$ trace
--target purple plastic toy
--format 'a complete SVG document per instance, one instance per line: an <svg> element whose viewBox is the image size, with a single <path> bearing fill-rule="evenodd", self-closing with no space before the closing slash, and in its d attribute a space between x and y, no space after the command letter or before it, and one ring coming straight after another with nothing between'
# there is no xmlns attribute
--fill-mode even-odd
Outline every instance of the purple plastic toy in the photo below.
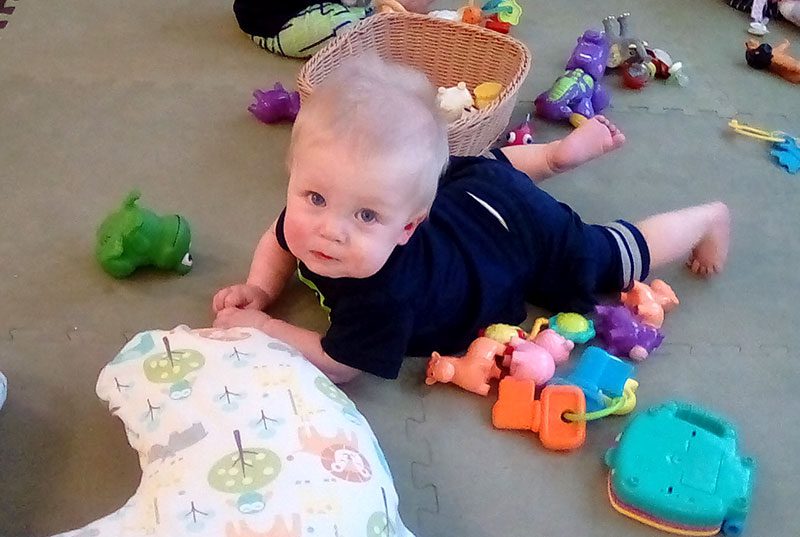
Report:
<svg viewBox="0 0 800 537"><path fill-rule="evenodd" d="M268 124L276 123L282 121L294 121L300 109L300 97L298 92L287 92L280 83L276 83L273 89L265 90L267 91L257 89L253 93L255 100L247 109L257 118L261 121Z"/></svg>
<svg viewBox="0 0 800 537"><path fill-rule="evenodd" d="M610 95L600 81L604 75L609 53L609 43L604 33L591 29L585 31L579 39L566 65L564 74L559 77L549 89L538 96L535 101L536 112L539 116L552 121L570 120L573 125L579 124L582 119L589 119L607 107L610 102Z"/></svg>
<svg viewBox="0 0 800 537"><path fill-rule="evenodd" d="M594 324L599 345L615 356L622 357L628 357L637 361L642 361L663 342L664 336L659 330L649 325L639 322L627 308L621 305L612 306L596 305Z"/></svg>

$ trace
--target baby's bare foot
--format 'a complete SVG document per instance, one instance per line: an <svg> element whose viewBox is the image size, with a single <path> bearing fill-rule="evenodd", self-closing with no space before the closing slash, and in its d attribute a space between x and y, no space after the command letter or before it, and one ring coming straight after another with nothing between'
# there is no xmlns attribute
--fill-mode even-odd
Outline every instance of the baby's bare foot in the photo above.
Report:
<svg viewBox="0 0 800 537"><path fill-rule="evenodd" d="M583 123L557 144L552 159L552 168L557 173L571 169L605 154L618 148L625 142L625 135L612 123L605 116L597 115Z"/></svg>
<svg viewBox="0 0 800 537"><path fill-rule="evenodd" d="M730 232L730 216L728 208L724 203L719 202L709 205L714 213L707 233L694 248L687 263L687 267L699 276L710 276L722 271L728 255Z"/></svg>

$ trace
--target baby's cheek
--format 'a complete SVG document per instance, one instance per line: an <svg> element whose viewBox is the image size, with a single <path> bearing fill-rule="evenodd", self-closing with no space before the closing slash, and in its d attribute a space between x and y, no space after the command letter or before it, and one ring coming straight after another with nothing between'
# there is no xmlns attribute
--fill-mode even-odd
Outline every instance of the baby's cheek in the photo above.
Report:
<svg viewBox="0 0 800 537"><path fill-rule="evenodd" d="M307 233L304 227L301 223L291 220L287 218L284 227L284 236L291 251L302 249L302 246L305 242Z"/></svg>

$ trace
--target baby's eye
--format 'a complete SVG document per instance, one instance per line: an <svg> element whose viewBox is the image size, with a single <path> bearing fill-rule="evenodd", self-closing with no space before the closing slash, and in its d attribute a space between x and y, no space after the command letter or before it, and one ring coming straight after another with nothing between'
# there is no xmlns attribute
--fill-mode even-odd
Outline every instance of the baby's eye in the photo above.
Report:
<svg viewBox="0 0 800 537"><path fill-rule="evenodd" d="M365 223L371 223L377 220L377 214L374 210L368 209L361 209L357 214L358 219Z"/></svg>
<svg viewBox="0 0 800 537"><path fill-rule="evenodd" d="M315 192L311 192L307 195L312 205L319 207L325 207L325 201L324 197L320 194Z"/></svg>

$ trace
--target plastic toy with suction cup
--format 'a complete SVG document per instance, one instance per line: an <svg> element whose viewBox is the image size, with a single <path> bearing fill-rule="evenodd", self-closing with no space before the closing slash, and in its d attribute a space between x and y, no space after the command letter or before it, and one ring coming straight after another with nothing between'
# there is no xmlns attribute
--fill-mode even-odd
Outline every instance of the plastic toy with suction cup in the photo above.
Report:
<svg viewBox="0 0 800 537"><path fill-rule="evenodd" d="M741 536L750 509L755 467L753 459L738 454L736 430L727 421L698 406L682 402L668 402L641 413L634 418L618 438L618 444L606 452L605 461L609 468L607 489L612 506L621 513L643 523L665 531L682 535L713 535L721 531L728 536Z"/></svg>
<svg viewBox="0 0 800 537"><path fill-rule="evenodd" d="M794 174L800 171L800 147L798 144L798 138L789 135L779 131L768 131L759 129L742 124L733 118L728 125L736 132L740 134L772 143L772 149L769 153L776 158L779 165L783 167L787 172Z"/></svg>
<svg viewBox="0 0 800 537"><path fill-rule="evenodd" d="M137 191L133 191L127 196L120 209L107 216L98 229L95 254L98 261L105 271L116 278L123 278L129 276L138 268L144 266L152 266L165 270L171 270L183 275L191 270L193 262L190 252L191 240L190 227L186 219L178 215L159 216L153 212L136 204L141 194Z"/></svg>
<svg viewBox="0 0 800 537"><path fill-rule="evenodd" d="M298 114L300 107L300 98L298 92L288 92L280 83L276 83L272 89L262 90L258 89L253 92L254 101L249 105L248 109L256 118L265 123L270 124L285 121L293 122Z"/></svg>
<svg viewBox="0 0 800 537"><path fill-rule="evenodd" d="M562 121L567 120L576 125L600 112L610 104L610 96L601 81L605 71L610 47L604 33L589 29L585 31L579 38L562 75L555 81L551 88L539 95L534 102L537 116L553 121Z"/></svg>

